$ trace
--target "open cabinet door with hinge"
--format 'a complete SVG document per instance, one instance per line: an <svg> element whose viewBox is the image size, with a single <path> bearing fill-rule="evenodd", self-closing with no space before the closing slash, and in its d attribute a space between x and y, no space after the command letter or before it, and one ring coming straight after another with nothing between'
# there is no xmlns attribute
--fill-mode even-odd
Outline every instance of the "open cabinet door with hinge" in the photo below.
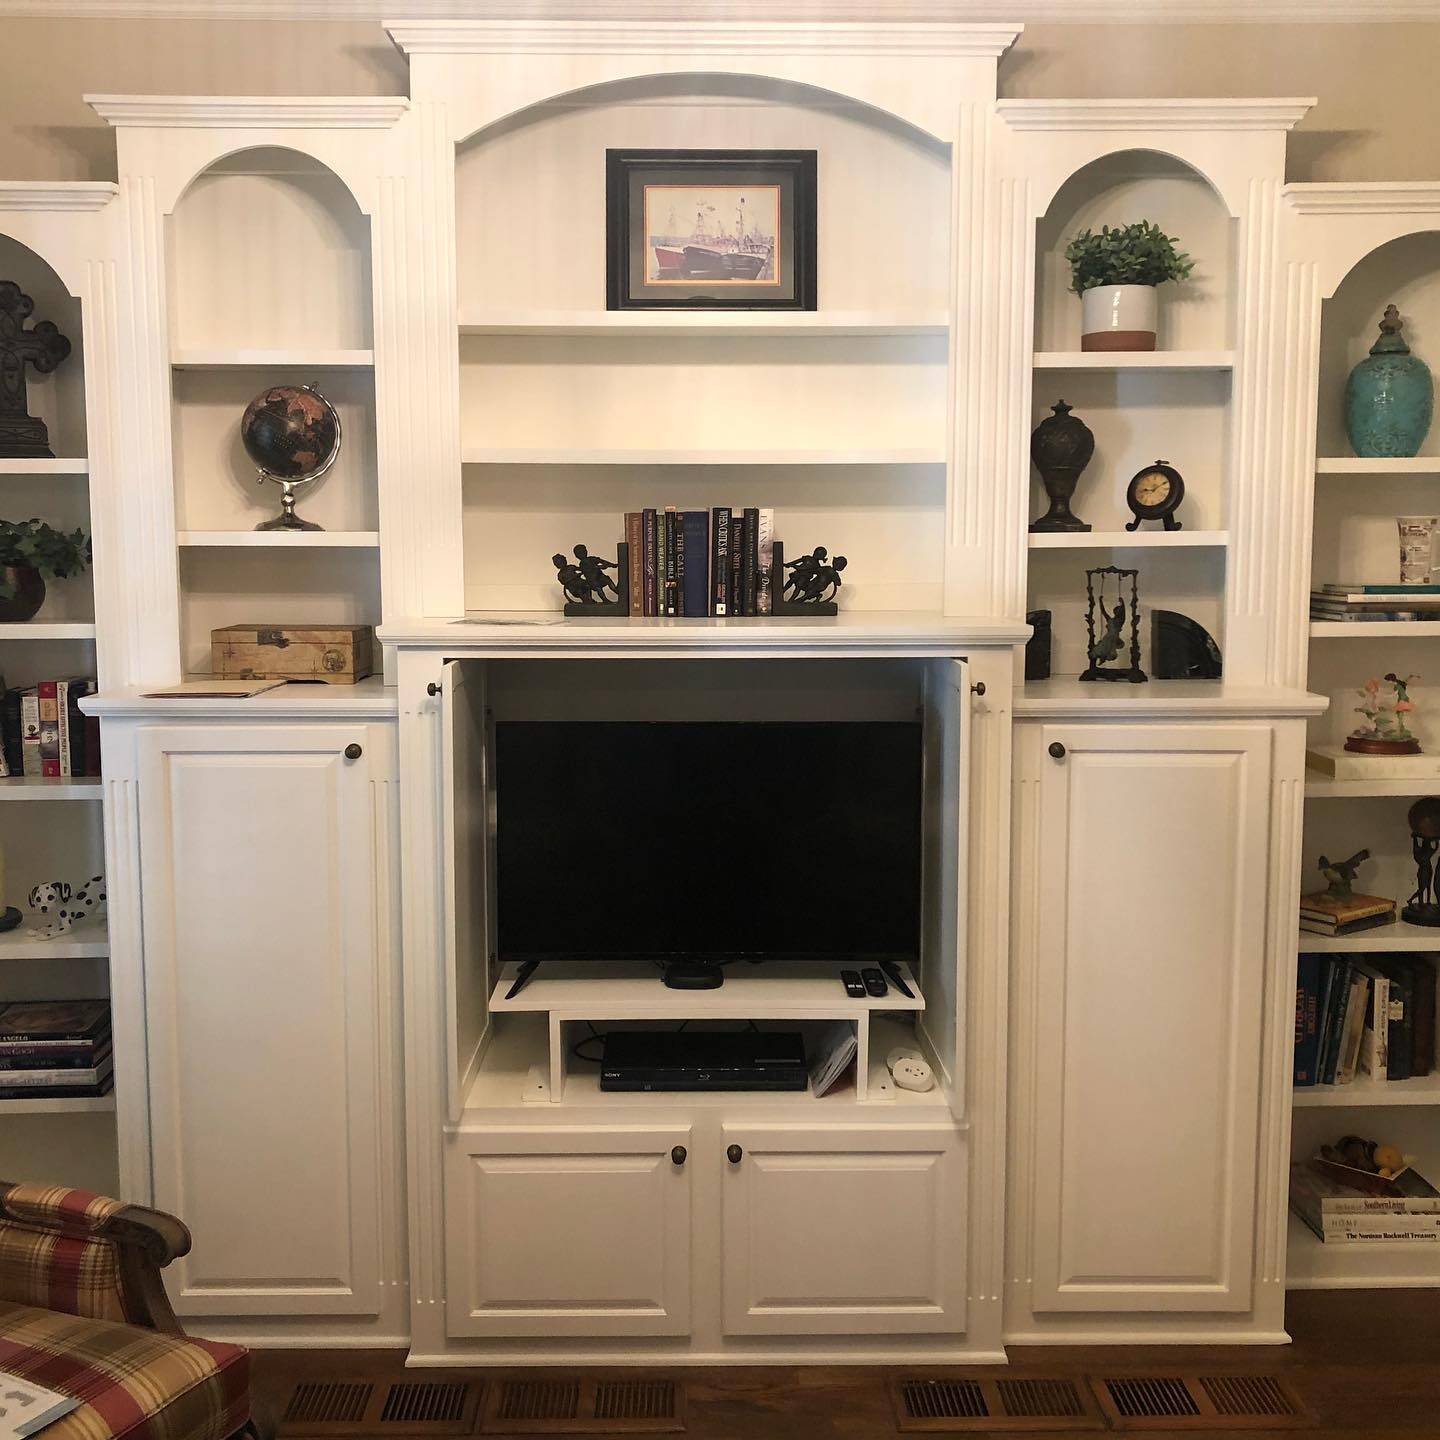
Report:
<svg viewBox="0 0 1440 1440"><path fill-rule="evenodd" d="M927 664L924 687L922 931L921 935L921 983L927 1004L920 1021L939 1068L939 1079L954 1114L962 1114L964 1074L969 790L971 703L968 663L964 660L936 659Z"/></svg>
<svg viewBox="0 0 1440 1440"><path fill-rule="evenodd" d="M444 667L441 712L445 970L447 993L447 1111L452 1123L460 1118L488 1036L491 939L489 907L493 850L490 837L492 767L490 762L486 667L482 661L449 661Z"/></svg>

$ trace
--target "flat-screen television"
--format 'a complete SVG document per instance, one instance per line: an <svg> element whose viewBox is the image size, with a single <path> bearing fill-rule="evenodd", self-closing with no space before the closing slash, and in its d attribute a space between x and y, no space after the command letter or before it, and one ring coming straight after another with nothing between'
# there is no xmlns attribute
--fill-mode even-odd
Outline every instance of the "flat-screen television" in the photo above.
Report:
<svg viewBox="0 0 1440 1440"><path fill-rule="evenodd" d="M922 740L919 722L499 722L495 733L496 838L498 947L501 960L652 960L662 965L752 960L840 961L861 965L918 958L920 928Z"/></svg>

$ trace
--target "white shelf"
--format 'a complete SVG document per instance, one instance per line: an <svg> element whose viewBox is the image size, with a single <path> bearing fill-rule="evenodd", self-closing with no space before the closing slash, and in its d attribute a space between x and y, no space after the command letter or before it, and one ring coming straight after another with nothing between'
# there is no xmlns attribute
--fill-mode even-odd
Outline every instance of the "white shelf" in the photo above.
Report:
<svg viewBox="0 0 1440 1440"><path fill-rule="evenodd" d="M1221 372L1233 369L1235 361L1234 351L1207 351L1097 352L1072 351L1036 352L1032 358L1035 370L1060 371L1096 370L1101 371L1178 371Z"/></svg>
<svg viewBox="0 0 1440 1440"><path fill-rule="evenodd" d="M907 964L898 966L916 996L908 999L892 986L884 997L849 998L839 977L844 964L778 962L750 965L741 962L724 967L724 984L713 990L668 989L653 964L544 962L514 999L505 998L519 968L513 961L504 964L490 1000L490 1012L550 1012L568 1019L755 1019L852 1017L875 1011L920 1011L926 1007L920 988Z"/></svg>
<svg viewBox="0 0 1440 1440"><path fill-rule="evenodd" d="M23 927L0 935L0 963L8 961L46 959L65 960L108 957L109 952L108 931L105 922L92 920L77 925L64 936L51 940L37 939L24 933Z"/></svg>
<svg viewBox="0 0 1440 1440"><path fill-rule="evenodd" d="M1440 1073L1405 1080L1377 1082L1363 1077L1348 1084L1298 1087L1293 1090L1293 1105L1298 1108L1337 1108L1433 1105L1440 1104Z"/></svg>
<svg viewBox="0 0 1440 1440"><path fill-rule="evenodd" d="M1316 473L1328 475L1364 475L1368 476L1440 474L1440 456L1425 456L1394 458L1365 458L1349 456L1325 456L1316 459Z"/></svg>
<svg viewBox="0 0 1440 1440"><path fill-rule="evenodd" d="M100 777L81 777L63 778L32 777L0 778L0 801L26 801L103 800L102 782Z"/></svg>
<svg viewBox="0 0 1440 1440"><path fill-rule="evenodd" d="M45 1097L14 1099L0 1099L0 1116L10 1115L79 1114L111 1113L115 1111L115 1098L113 1092L99 1097Z"/></svg>
<svg viewBox="0 0 1440 1440"><path fill-rule="evenodd" d="M945 312L896 313L851 311L771 312L616 311L581 311L495 311L460 317L461 335L600 337L629 337L680 336L837 337L944 335L949 331Z"/></svg>
<svg viewBox="0 0 1440 1440"><path fill-rule="evenodd" d="M1428 1287L1440 1285L1440 1242L1323 1244L1294 1214L1289 1215L1287 1285L1290 1289L1370 1288Z"/></svg>
<svg viewBox="0 0 1440 1440"><path fill-rule="evenodd" d="M1229 545L1229 532L1220 530L1182 530L1176 531L1157 530L1129 532L1124 530L1071 533L1030 533L1027 546L1032 549L1061 549L1090 550L1102 548L1223 548Z"/></svg>
<svg viewBox="0 0 1440 1440"><path fill-rule="evenodd" d="M0 639L42 641L71 640L95 640L96 626L94 622L50 622L30 621L22 622L0 623Z"/></svg>
<svg viewBox="0 0 1440 1440"><path fill-rule="evenodd" d="M240 548L379 548L380 540L379 531L215 531L185 530L177 533L177 544L182 547L235 549Z"/></svg>
<svg viewBox="0 0 1440 1440"><path fill-rule="evenodd" d="M47 459L41 458L18 458L6 457L0 459L0 476L12 476L33 477L51 475L86 475L89 470L88 459L76 457Z"/></svg>
<svg viewBox="0 0 1440 1440"><path fill-rule="evenodd" d="M354 369L374 366L374 353L372 349L319 349L299 348L249 349L181 348L172 352L171 363L173 368L183 370L249 369L280 367L327 369Z"/></svg>
<svg viewBox="0 0 1440 1440"><path fill-rule="evenodd" d="M698 450L602 450L583 448L467 447L461 457L466 465L651 466L836 466L945 464L944 451L922 447L878 449L781 449L750 451Z"/></svg>
<svg viewBox="0 0 1440 1440"><path fill-rule="evenodd" d="M1310 634L1312 638L1347 638L1420 637L1440 635L1440 621L1310 621Z"/></svg>
<svg viewBox="0 0 1440 1440"><path fill-rule="evenodd" d="M1440 793L1440 778L1411 777L1391 779L1381 778L1361 780L1336 780L1307 770L1305 785L1306 799L1316 799L1413 796L1417 797Z"/></svg>
<svg viewBox="0 0 1440 1440"><path fill-rule="evenodd" d="M1332 953L1413 952L1440 951L1440 928L1417 926L1398 920L1391 924L1343 936L1327 936L1301 931L1298 936L1298 952L1309 954Z"/></svg>

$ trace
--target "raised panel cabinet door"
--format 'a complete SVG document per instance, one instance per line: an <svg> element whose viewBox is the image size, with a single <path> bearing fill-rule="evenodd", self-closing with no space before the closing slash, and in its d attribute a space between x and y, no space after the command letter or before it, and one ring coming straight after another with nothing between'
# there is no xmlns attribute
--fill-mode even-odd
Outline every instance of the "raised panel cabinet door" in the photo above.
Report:
<svg viewBox="0 0 1440 1440"><path fill-rule="evenodd" d="M380 1169L377 1070L379 844L365 726L254 726L152 727L139 733L140 824L152 1145L156 1204L181 1216L194 1233L194 1250L172 1267L171 1294L183 1314L373 1315L380 1306Z"/></svg>
<svg viewBox="0 0 1440 1440"><path fill-rule="evenodd" d="M965 1329L965 1188L962 1137L952 1125L794 1126L723 1125L722 1274L724 1329L730 1335L954 1333Z"/></svg>
<svg viewBox="0 0 1440 1440"><path fill-rule="evenodd" d="M1033 1303L1036 1311L1240 1311L1249 1307L1252 1287L1272 735L1268 725L1045 725L1035 757L1040 769L1037 1075Z"/></svg>
<svg viewBox="0 0 1440 1440"><path fill-rule="evenodd" d="M448 1137L447 1222L447 1324L453 1336L675 1336L690 1332L692 1136L688 1125L656 1126L479 1127Z"/></svg>

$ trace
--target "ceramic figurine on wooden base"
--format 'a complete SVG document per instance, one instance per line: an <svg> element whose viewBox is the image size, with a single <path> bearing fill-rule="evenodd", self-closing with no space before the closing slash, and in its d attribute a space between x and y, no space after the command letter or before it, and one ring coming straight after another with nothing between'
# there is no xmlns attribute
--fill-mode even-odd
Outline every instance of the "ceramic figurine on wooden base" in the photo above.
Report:
<svg viewBox="0 0 1440 1440"><path fill-rule="evenodd" d="M1371 678L1356 692L1362 703L1354 709L1365 718L1366 724L1356 729L1345 741L1344 749L1352 753L1389 756L1420 754L1422 746L1407 726L1407 719L1417 708L1409 696L1408 685L1420 677L1414 674L1401 677L1389 671L1382 680Z"/></svg>
<svg viewBox="0 0 1440 1440"><path fill-rule="evenodd" d="M34 301L12 281L0 281L0 457L54 458L44 421L28 414L25 373L27 362L40 374L52 372L71 353L71 343L51 321L41 321L26 330L25 323L34 311Z"/></svg>
<svg viewBox="0 0 1440 1440"><path fill-rule="evenodd" d="M1416 456L1428 432L1433 414L1434 388L1431 374L1424 361L1413 355L1401 335L1404 323L1395 304L1387 305L1380 327L1381 335L1361 362L1349 373L1344 392L1345 423L1350 442L1357 456L1383 458Z"/></svg>
<svg viewBox="0 0 1440 1440"><path fill-rule="evenodd" d="M1318 865L1327 882L1327 894L1340 899L1351 899L1354 894L1354 882L1359 866L1371 857L1368 849L1362 849L1343 861L1331 861L1324 855L1319 856Z"/></svg>
<svg viewBox="0 0 1440 1440"><path fill-rule="evenodd" d="M1089 665L1079 678L1083 681L1103 680L1142 683L1148 678L1139 663L1139 615L1137 570L1110 566L1087 569L1087 653ZM1113 664L1126 648L1127 627L1129 664L1121 666ZM1124 591L1126 578L1130 581L1128 606Z"/></svg>
<svg viewBox="0 0 1440 1440"><path fill-rule="evenodd" d="M1407 817L1412 836L1412 853L1417 869L1417 887L1400 914L1406 923L1440 928L1440 904L1435 893L1435 856L1440 847L1440 798L1426 796L1410 807Z"/></svg>

